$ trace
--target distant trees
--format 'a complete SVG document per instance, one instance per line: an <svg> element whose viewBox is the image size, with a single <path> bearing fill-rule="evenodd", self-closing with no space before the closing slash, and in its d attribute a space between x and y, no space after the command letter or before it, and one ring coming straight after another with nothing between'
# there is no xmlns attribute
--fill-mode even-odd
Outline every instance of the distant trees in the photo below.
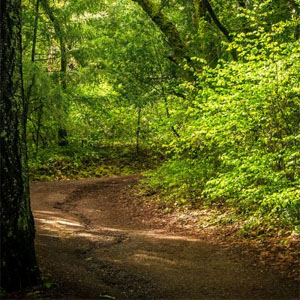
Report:
<svg viewBox="0 0 300 300"><path fill-rule="evenodd" d="M1 126L0 142L1 146L1 287L8 291L24 287L35 283L38 277L38 270L35 256L34 243L34 224L30 206L28 182L26 166L26 137L25 133L26 119L26 106L24 102L24 96L22 79L21 28L21 0L5 0L1 2L0 10L1 14L0 68L1 72L0 86L1 88L0 100Z"/></svg>

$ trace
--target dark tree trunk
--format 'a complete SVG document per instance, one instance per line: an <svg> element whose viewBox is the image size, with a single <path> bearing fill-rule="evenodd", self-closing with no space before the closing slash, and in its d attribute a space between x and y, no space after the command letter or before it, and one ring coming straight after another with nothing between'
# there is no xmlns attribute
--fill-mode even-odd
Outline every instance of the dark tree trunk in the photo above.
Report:
<svg viewBox="0 0 300 300"><path fill-rule="evenodd" d="M1 131L0 135L1 155L0 159L1 165L1 201L0 205L1 213L1 287L8 291L16 290L35 283L38 278L38 270L35 256L34 243L34 222L30 207L29 188L26 167L26 146L24 141L25 133L25 128L21 129L20 124L24 127L25 123L20 121L20 117L24 113L24 95L22 82L21 43L21 0L1 0L0 13L1 22L0 27L0 68L1 72L0 85L0 97Z"/></svg>

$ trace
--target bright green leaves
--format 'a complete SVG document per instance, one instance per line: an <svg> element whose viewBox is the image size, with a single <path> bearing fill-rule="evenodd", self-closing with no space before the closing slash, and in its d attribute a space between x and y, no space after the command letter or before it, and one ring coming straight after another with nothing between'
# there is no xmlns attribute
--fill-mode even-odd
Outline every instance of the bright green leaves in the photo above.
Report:
<svg viewBox="0 0 300 300"><path fill-rule="evenodd" d="M299 153L300 145L299 134L300 130L299 99L300 53L298 42L280 43L275 40L286 39L290 23L280 23L273 27L272 32L263 30L250 38L242 34L236 44L245 42L242 47L244 62L222 63L215 69L204 68L198 79L197 93L187 85L187 98L189 102L184 109L184 125L179 139L170 143L169 147L174 155L172 159L150 176L150 184L176 199L183 199L187 202L202 201L215 204L227 203L247 215L256 215L287 226L298 226L300 222L299 218L300 198L299 192L300 182L300 158ZM252 51L252 47L258 47L258 52ZM272 41L267 38L273 36Z"/></svg>

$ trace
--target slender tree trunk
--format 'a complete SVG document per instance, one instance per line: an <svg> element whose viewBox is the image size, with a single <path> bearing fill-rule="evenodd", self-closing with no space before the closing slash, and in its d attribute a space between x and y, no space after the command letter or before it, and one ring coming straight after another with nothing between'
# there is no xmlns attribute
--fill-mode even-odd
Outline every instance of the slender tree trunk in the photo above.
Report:
<svg viewBox="0 0 300 300"><path fill-rule="evenodd" d="M197 30L205 31L204 32L204 34L207 35L211 34L210 25L212 21L212 20L208 12L203 0L193 0L194 10L194 16L197 26ZM207 39L207 41L203 42L202 43L199 47L202 51L201 51L203 56L207 62L210 67L214 68L217 64L219 59L218 56L217 46L215 42L211 39ZM199 27L201 20L205 19L205 23L204 27L200 26Z"/></svg>
<svg viewBox="0 0 300 300"><path fill-rule="evenodd" d="M67 84L66 81L67 61L67 54L65 42L63 34L63 30L62 27L57 18L54 14L48 2L48 0L40 0L43 9L48 16L54 27L56 37L58 38L60 46L61 55L61 59L60 63L61 67L60 73L61 81L62 88L65 89Z"/></svg>
<svg viewBox="0 0 300 300"><path fill-rule="evenodd" d="M298 4L293 0L288 0L287 2L289 10L291 11L291 16L294 18L299 18L300 14L300 9L299 4ZM295 29L295 40L299 40L300 36L300 24L298 24Z"/></svg>
<svg viewBox="0 0 300 300"><path fill-rule="evenodd" d="M38 21L39 17L39 0L36 1L35 12L35 18L33 32L32 50L31 53L31 62L34 63L35 61L36 42L37 38ZM30 84L27 90L25 101L27 105L27 111L28 109L29 103L29 99L30 99L33 86L34 86L36 74L34 73Z"/></svg>
<svg viewBox="0 0 300 300"><path fill-rule="evenodd" d="M164 94L163 98L164 96L164 102L165 106L166 116L169 120L171 116L170 117L170 113L169 111L167 98ZM170 127L175 136L178 138L180 137L179 133L177 132L173 125L170 126Z"/></svg>
<svg viewBox="0 0 300 300"><path fill-rule="evenodd" d="M21 39L21 0L5 0L0 2L1 29L0 52L0 67L1 73L0 84L1 90L0 95L1 131L0 135L1 151L1 250L1 287L9 291L21 288L36 283L39 274L35 257L34 242L34 222L30 207L29 188L26 166L27 162L25 141L26 137L26 119L27 119L24 102L24 94L22 82ZM19 118L22 114L21 122Z"/></svg>
<svg viewBox="0 0 300 300"><path fill-rule="evenodd" d="M141 124L141 107L138 107L137 123L136 134L136 151L138 155L140 151L140 140Z"/></svg>
<svg viewBox="0 0 300 300"><path fill-rule="evenodd" d="M38 112L37 128L36 133L36 142L35 146L36 145L35 153L35 157L36 159L38 154L39 148L40 133L41 129L42 123L43 107L43 104L40 99L40 106Z"/></svg>
<svg viewBox="0 0 300 300"><path fill-rule="evenodd" d="M60 23L58 18L57 18L49 4L49 0L39 0L41 1L41 5L43 9L48 16L53 25L55 32L55 34L59 41L60 47L61 56L60 59L60 80L62 89L65 90L67 87L67 78L66 74L67 70L67 54L66 45L63 32L63 29ZM58 129L58 142L59 146L67 146L68 142L67 138L68 134L67 130L62 125L62 127Z"/></svg>
<svg viewBox="0 0 300 300"><path fill-rule="evenodd" d="M166 116L169 120L171 116L169 110L167 95L166 94L163 83L163 69L161 63L159 59L158 51L154 44L153 43L153 47L155 54L156 58L158 67L159 67L160 75L161 79L160 80L162 96L164 100ZM179 133L176 130L173 125L171 125L171 129L176 137L180 137Z"/></svg>
<svg viewBox="0 0 300 300"><path fill-rule="evenodd" d="M33 32L32 52L31 57L31 62L34 63L35 61L36 46L37 36L38 25L39 13L39 8L40 0L36 0L35 13L35 18ZM36 136L35 143L36 148L35 153L35 158L37 157L39 148L39 140L40 128L43 111L43 105L41 102L41 98L40 100L40 104L38 110L38 120ZM32 79L32 80L27 92L25 101L29 104L30 99L33 86L34 86L36 77L36 73L34 73Z"/></svg>
<svg viewBox="0 0 300 300"><path fill-rule="evenodd" d="M37 37L38 22L39 16L39 4L40 0L36 0L35 15L34 27L33 38L32 52L31 61L34 62L35 60L36 43Z"/></svg>

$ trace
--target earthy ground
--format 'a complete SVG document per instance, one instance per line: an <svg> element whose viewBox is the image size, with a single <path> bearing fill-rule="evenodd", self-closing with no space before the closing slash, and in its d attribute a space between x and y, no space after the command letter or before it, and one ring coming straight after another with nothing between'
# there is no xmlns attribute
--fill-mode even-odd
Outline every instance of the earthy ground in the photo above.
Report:
<svg viewBox="0 0 300 300"><path fill-rule="evenodd" d="M299 282L263 265L255 263L256 259L243 254L248 252L235 246L231 249L230 245L213 240L214 235L208 236L191 232L170 225L170 219L156 214L151 204L141 204L133 194L133 188L137 183L140 176L123 176L111 178L76 181L36 182L31 184L31 196L37 231L36 244L37 257L45 273L49 272L57 282L56 297L64 299L273 299L300 299Z"/></svg>

